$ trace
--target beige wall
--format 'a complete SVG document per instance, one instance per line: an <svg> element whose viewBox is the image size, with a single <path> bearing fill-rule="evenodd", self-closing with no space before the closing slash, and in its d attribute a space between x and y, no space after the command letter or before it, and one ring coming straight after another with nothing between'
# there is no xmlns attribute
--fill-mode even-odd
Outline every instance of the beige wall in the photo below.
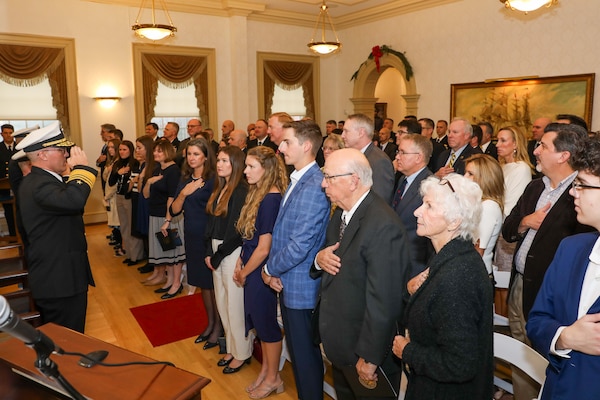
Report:
<svg viewBox="0 0 600 400"><path fill-rule="evenodd" d="M342 30L337 33L344 46L341 53L321 58L321 124L330 118L341 119L353 112L351 75L365 59L374 45L388 44L398 51L404 51L414 69L419 101L419 117L448 118L450 104L450 84L479 81L489 78L530 75L549 76L596 72L600 62L600 53L595 50L594 43L600 36L600 27L594 19L600 14L600 1L573 0L561 2L558 7L524 16L506 10L495 0L465 0L455 3ZM77 0L1 0L0 5L0 32L41 35L75 38L83 146L91 158L95 159L102 144L98 133L100 123L111 122L124 130L126 138L135 138L132 59L131 46L137 40L130 29L138 10L134 8L101 4ZM228 18L171 12L171 16L178 29L177 35L168 44L216 49L218 126L213 123L213 129L218 130L222 119L234 119L241 127L257 118L256 51L307 54L306 44L313 29L289 25L249 21L239 15ZM114 86L123 100L111 109L104 109L91 99L103 84ZM86 210L88 219L103 218L98 189ZM598 130L600 107L595 108L592 129Z"/></svg>

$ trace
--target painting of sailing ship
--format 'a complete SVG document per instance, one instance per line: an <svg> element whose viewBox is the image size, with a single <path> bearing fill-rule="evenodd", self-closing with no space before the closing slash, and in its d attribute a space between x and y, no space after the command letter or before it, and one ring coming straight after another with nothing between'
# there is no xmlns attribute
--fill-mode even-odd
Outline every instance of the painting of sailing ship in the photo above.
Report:
<svg viewBox="0 0 600 400"><path fill-rule="evenodd" d="M451 117L463 117L473 123L485 121L490 122L493 126L496 133L499 128L509 125L520 126L525 132L530 133L533 121L539 117L546 117L553 118L558 114L572 114L580 116L591 126L593 94L595 74L576 75L517 80L455 84L451 84Z"/></svg>

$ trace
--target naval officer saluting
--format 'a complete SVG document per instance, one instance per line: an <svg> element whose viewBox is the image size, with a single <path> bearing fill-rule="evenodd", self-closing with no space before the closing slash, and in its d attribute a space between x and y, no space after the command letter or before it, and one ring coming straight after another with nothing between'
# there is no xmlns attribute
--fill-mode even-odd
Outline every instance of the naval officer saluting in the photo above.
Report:
<svg viewBox="0 0 600 400"><path fill-rule="evenodd" d="M22 213L23 223L29 242L26 253L29 270L29 279L32 295L44 323L52 322L83 333L85 324L88 285L94 285L88 257L83 218L84 207L96 179L97 171L89 166L87 157L83 151L72 142L66 139L59 123L56 122L48 126L32 132L17 145L17 150L23 150L32 163L31 173L24 178L20 186L18 200ZM67 183L63 182L62 175L69 166L71 170Z"/></svg>

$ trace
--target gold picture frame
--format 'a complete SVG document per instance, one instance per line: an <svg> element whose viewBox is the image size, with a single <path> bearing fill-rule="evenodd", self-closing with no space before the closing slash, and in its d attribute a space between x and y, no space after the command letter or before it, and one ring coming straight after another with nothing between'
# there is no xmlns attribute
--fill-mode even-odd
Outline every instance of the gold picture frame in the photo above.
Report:
<svg viewBox="0 0 600 400"><path fill-rule="evenodd" d="M537 78L511 79L459 84L451 84L451 118L462 117L473 123L484 121L490 122L496 131L500 128L507 125L518 125L527 133L531 132L531 127L534 120L539 117L555 118L556 114L574 114L583 118L591 129L595 73L585 74Z"/></svg>

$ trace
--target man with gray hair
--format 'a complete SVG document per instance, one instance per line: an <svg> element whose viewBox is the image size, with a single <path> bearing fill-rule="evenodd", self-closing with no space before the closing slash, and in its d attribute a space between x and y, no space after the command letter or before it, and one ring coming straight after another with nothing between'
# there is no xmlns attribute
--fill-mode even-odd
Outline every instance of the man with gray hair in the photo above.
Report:
<svg viewBox="0 0 600 400"><path fill-rule="evenodd" d="M362 152L366 157L370 165L373 172L373 191L383 198L389 204L391 204L394 184L394 171L391 161L387 155L372 142L374 130L373 120L364 114L355 114L349 116L344 125L342 137L347 148L353 148Z"/></svg>
<svg viewBox="0 0 600 400"><path fill-rule="evenodd" d="M247 148L247 132L243 130L235 129L230 133L228 143L229 145L234 146L239 148L246 154L248 149Z"/></svg>
<svg viewBox="0 0 600 400"><path fill-rule="evenodd" d="M460 118L455 118L451 123L448 130L448 149L441 153L437 161L436 171L435 175L441 179L450 173L454 172L463 175L465 171L465 165L464 160L474 154L478 154L483 153L479 147L475 148L468 145L473 135L473 129L471 125L466 119Z"/></svg>
<svg viewBox="0 0 600 400"><path fill-rule="evenodd" d="M326 353L333 365L334 386L339 399L347 399L360 397L351 388L352 380L360 379L374 385L390 385L398 392L400 380L400 363L389 350L403 313L403 301L409 276L410 263L406 233L401 221L379 196L375 196L372 191L372 172L367 158L356 149L342 149L332 153L325 162L322 186L330 200L338 206L328 226L325 246L317 255L310 276L322 276L318 309L318 323L320 336ZM351 117L344 127L353 122Z"/></svg>
<svg viewBox="0 0 600 400"><path fill-rule="evenodd" d="M411 277L419 274L425 269L428 261L435 252L429 238L416 235L417 219L414 214L415 210L422 205L422 197L419 191L420 185L423 180L432 175L431 171L427 166L432 153L432 143L427 137L416 134L407 134L399 137L398 141L399 146L395 164L397 171L404 175L399 181L394 196L392 206L400 218L406 230L411 252Z"/></svg>

